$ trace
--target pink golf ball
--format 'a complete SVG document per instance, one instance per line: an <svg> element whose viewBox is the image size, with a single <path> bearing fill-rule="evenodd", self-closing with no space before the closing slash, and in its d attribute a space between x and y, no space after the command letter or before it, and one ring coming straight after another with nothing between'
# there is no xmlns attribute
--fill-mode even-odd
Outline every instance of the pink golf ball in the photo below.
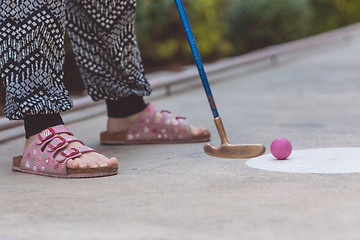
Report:
<svg viewBox="0 0 360 240"><path fill-rule="evenodd" d="M292 151L292 146L289 140L285 138L276 138L272 143L270 147L270 150L273 156L278 159L281 160L283 160L289 157Z"/></svg>

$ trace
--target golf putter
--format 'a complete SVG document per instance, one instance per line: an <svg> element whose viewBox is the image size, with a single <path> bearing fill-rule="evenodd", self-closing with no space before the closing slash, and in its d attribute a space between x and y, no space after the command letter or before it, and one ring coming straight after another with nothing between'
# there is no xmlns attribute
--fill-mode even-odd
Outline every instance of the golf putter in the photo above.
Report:
<svg viewBox="0 0 360 240"><path fill-rule="evenodd" d="M218 148L211 144L204 144L204 150L208 155L216 157L229 158L250 158L254 157L259 156L265 153L265 147L260 144L252 144L236 145L230 144L227 138L222 121L220 117L217 109L215 103L205 71L203 65L196 43L192 32L191 27L184 8L182 0L175 0L184 29L193 55L196 63L203 86L207 96L208 101L214 117L214 121L220 137L221 139L221 144Z"/></svg>

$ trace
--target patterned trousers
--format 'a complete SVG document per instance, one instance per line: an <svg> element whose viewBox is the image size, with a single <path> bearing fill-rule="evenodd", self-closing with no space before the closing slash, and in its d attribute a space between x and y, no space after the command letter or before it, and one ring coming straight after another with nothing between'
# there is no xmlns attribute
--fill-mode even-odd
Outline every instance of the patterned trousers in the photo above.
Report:
<svg viewBox="0 0 360 240"><path fill-rule="evenodd" d="M0 76L6 90L5 116L10 119L22 119L27 115L58 113L72 108L72 102L68 93L63 84L64 40L65 26L69 34L76 57L76 61L89 95L95 100L107 99L114 100L134 94L140 96L150 95L151 88L144 75L144 71L134 32L134 27L136 8L136 0L0 0Z"/></svg>

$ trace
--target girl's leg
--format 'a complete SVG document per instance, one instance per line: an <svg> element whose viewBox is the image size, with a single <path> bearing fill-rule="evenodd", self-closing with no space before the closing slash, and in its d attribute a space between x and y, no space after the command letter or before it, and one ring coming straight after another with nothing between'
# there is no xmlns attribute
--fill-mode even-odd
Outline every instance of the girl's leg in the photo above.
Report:
<svg viewBox="0 0 360 240"><path fill-rule="evenodd" d="M12 0L1 1L0 8L1 32L0 37L0 76L6 88L6 95L5 116L10 119L24 120L27 139L24 148L24 152L39 132L47 128L63 123L59 113L70 109L72 105L71 99L62 82L63 72L64 48L63 44L65 13L64 1L60 0L28 0L18 1L15 6ZM68 167L72 168L83 167L93 167L101 165L106 162L110 165L118 164L115 158L109 159L97 153L90 152L85 154L73 161L68 161ZM69 143L69 147L78 147L80 142Z"/></svg>
<svg viewBox="0 0 360 240"><path fill-rule="evenodd" d="M134 31L136 8L136 0L111 0L106 2L85 0L67 0L66 11L67 27L72 43L78 65L89 94L95 100L105 99L107 104L109 118L107 125L107 132L116 132L125 131L146 107L142 97L150 94L151 88L145 77L143 66ZM204 133L205 129L190 126L193 135Z"/></svg>
<svg viewBox="0 0 360 240"><path fill-rule="evenodd" d="M61 0L51 0L47 1L35 0L26 0L20 1L14 6L14 0L3 0L0 5L0 21L3 23L1 27L0 68L1 77L6 89L6 95L5 116L12 120L17 119L23 119L27 115L31 115L57 113L68 110L72 107L72 101L62 82L63 74L63 67L64 51L63 47L64 21L64 5Z"/></svg>
<svg viewBox="0 0 360 240"><path fill-rule="evenodd" d="M132 0L114 0L102 1L80 0L66 0L66 10L67 28L76 57L76 60L89 94L95 100L115 100L132 95L145 96L150 94L151 88L144 75L144 71L134 32L136 1Z"/></svg>

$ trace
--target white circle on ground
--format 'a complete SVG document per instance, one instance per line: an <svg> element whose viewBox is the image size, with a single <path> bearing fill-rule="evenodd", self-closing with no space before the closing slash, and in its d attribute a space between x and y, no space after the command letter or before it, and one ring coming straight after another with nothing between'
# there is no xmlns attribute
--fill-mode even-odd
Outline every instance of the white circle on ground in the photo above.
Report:
<svg viewBox="0 0 360 240"><path fill-rule="evenodd" d="M249 159L246 163L248 166L259 169L272 171L296 173L316 173L325 174L348 173L355 173L360 172L360 148L323 148L319 149L309 149L293 151L287 160L278 160L270 154L260 156L255 158Z"/></svg>

